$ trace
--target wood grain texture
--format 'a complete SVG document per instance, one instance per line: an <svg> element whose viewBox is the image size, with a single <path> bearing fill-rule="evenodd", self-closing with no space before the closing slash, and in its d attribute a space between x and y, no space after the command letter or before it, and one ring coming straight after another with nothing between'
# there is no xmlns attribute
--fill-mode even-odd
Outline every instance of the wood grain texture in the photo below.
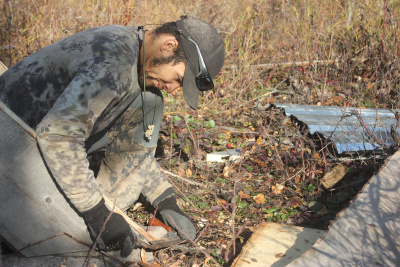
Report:
<svg viewBox="0 0 400 267"><path fill-rule="evenodd" d="M60 192L45 166L34 138L23 129L2 110L0 110L0 199L0 235L17 249L19 249L61 233L65 232L80 240L90 244L91 241L82 218L78 215ZM32 256L47 255L81 251L88 251L87 247L64 235L48 240L22 250L21 253L25 256Z"/></svg>

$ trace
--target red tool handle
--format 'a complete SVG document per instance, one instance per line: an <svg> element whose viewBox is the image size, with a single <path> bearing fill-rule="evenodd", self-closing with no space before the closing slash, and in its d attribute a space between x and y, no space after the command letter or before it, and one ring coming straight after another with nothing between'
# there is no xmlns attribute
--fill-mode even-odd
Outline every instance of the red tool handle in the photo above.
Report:
<svg viewBox="0 0 400 267"><path fill-rule="evenodd" d="M167 230L167 232L171 231L172 229L172 228L164 224L164 223L157 219L153 217L148 220L148 225L151 226L160 226Z"/></svg>

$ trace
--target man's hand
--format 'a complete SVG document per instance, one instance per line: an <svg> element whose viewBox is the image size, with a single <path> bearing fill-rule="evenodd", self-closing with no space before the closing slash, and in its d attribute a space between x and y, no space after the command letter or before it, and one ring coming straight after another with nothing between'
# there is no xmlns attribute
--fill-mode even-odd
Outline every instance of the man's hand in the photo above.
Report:
<svg viewBox="0 0 400 267"><path fill-rule="evenodd" d="M196 236L196 230L192 222L185 213L184 214L178 206L174 197L170 197L165 199L158 204L158 209L163 219L164 223L173 228L177 231L180 237L186 240L194 240Z"/></svg>
<svg viewBox="0 0 400 267"><path fill-rule="evenodd" d="M132 232L129 225L122 216L116 213L112 213L111 218L106 222L105 228L100 237L98 241L98 248L105 251L116 250L121 250L121 256L125 257L129 256L135 246L136 242L136 236ZM104 199L102 199L97 205L88 211L82 212L82 216L86 223L89 229L90 235L93 241L95 241L103 226L105 220L109 215L111 211L106 207Z"/></svg>

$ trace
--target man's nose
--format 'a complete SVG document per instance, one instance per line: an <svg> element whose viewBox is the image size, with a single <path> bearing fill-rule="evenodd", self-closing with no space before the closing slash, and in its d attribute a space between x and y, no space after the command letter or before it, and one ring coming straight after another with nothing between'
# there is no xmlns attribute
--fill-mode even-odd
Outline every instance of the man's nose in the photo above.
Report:
<svg viewBox="0 0 400 267"><path fill-rule="evenodd" d="M165 85L168 92L171 92L175 91L178 87L179 89L179 84L170 83L166 83Z"/></svg>

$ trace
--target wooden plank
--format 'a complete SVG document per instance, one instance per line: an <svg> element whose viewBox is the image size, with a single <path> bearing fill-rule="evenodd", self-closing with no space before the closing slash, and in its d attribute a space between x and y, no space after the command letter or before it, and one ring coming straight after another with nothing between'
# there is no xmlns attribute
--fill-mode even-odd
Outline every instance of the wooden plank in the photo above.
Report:
<svg viewBox="0 0 400 267"><path fill-rule="evenodd" d="M30 127L21 119L13 112L1 101L0 102L0 110L1 110L6 114L22 128L30 135L35 139L36 139L36 132Z"/></svg>
<svg viewBox="0 0 400 267"><path fill-rule="evenodd" d="M245 245L239 255L232 264L232 267L263 267L272 266L276 267L285 266L292 261L300 256L307 250L322 236L325 231L321 230L286 225L274 223L262 223L257 228Z"/></svg>
<svg viewBox="0 0 400 267"><path fill-rule="evenodd" d="M87 247L64 235L58 236L45 241L44 240L64 232L84 242L92 243L83 220L73 209L59 190L46 168L39 151L35 138L36 132L17 116L5 105L0 100L0 211L0 235L18 250L26 248L20 251L25 257L67 253L73 252L88 251ZM7 67L0 61L0 75L6 71ZM28 247L29 245L41 241L41 243Z"/></svg>
<svg viewBox="0 0 400 267"><path fill-rule="evenodd" d="M0 60L0 75L4 73L7 69L7 68Z"/></svg>
<svg viewBox="0 0 400 267"><path fill-rule="evenodd" d="M330 227L326 235L301 257L289 264L290 267L337 266L399 266L400 262L400 150L390 158L380 172L370 179L369 183L362 190L349 207L341 212Z"/></svg>
<svg viewBox="0 0 400 267"><path fill-rule="evenodd" d="M18 250L26 246L61 233L65 232L84 242L91 243L84 221L78 215L60 192L49 174L38 149L35 139L31 136L6 114L1 109L0 114L1 135L0 147L0 235ZM85 251L89 249L66 236L59 236L20 251L25 256L32 256L47 255L81 251Z"/></svg>

